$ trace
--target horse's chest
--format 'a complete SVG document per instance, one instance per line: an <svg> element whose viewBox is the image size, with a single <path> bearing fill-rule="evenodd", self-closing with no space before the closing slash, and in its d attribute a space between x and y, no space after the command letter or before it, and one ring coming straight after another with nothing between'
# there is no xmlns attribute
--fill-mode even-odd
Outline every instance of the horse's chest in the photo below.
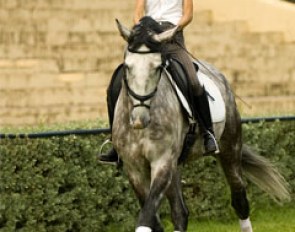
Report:
<svg viewBox="0 0 295 232"><path fill-rule="evenodd" d="M118 136L115 136L114 143L115 146L118 150L118 152L122 158L126 157L129 159L136 160L142 158L150 160L154 159L153 156L164 152L171 146L171 141L172 137L169 133L164 133L163 129L159 128L156 130L141 130L143 131L128 130Z"/></svg>

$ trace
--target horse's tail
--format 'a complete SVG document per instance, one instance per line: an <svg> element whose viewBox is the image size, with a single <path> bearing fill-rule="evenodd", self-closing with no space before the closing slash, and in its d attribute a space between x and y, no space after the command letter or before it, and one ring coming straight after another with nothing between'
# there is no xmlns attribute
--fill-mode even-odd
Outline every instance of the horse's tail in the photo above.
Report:
<svg viewBox="0 0 295 232"><path fill-rule="evenodd" d="M290 195L288 189L288 184L284 178L269 160L257 154L247 145L243 145L242 150L242 168L247 177L261 189L266 192L271 196L277 201L290 200Z"/></svg>

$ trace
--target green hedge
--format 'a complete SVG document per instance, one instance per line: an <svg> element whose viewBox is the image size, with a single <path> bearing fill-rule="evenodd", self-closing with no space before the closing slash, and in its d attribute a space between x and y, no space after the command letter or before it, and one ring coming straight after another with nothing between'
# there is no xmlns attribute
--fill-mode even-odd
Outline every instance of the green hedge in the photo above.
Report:
<svg viewBox="0 0 295 232"><path fill-rule="evenodd" d="M121 224L121 231L130 231L130 226L134 225L139 207L124 173L114 167L99 165L96 156L105 135L80 137L72 136L57 138L28 140L30 139L0 139L0 231L10 232L14 231L41 232L107 231L108 224ZM184 192L191 218L234 216L230 205L229 191L221 170L214 158L206 157L181 166L184 182ZM249 125L244 125L244 139L255 147L263 155L273 160L290 183L293 195L295 191L295 122L286 122L282 123L264 123ZM268 197L253 186L249 184L249 196L253 209L259 201L268 204L272 204ZM166 201L161 210L162 216L170 216Z"/></svg>

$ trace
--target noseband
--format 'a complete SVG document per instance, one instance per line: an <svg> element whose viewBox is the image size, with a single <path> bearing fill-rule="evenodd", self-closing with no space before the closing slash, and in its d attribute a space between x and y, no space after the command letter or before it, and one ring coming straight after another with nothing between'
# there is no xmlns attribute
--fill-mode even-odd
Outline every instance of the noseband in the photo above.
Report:
<svg viewBox="0 0 295 232"><path fill-rule="evenodd" d="M135 99L141 102L138 104L133 105L134 109L136 107L141 107L141 106L145 107L149 109L150 107L151 106L145 103L145 102L150 99L153 98L157 91L157 86L150 94L146 95L139 95L134 92L130 87L127 80L126 75L123 76L124 80L125 86L127 90L128 95L132 96Z"/></svg>
<svg viewBox="0 0 295 232"><path fill-rule="evenodd" d="M139 107L145 107L149 109L150 109L150 105L144 103L154 97L157 91L157 85L156 87L152 92L146 95L140 95L136 93L130 88L127 78L126 68L124 68L124 73L123 77L125 86L127 90L128 95L139 101L141 103L133 105L134 108ZM132 50L129 48L128 47L128 51L134 53L140 54L144 54L159 53L159 51L140 51ZM161 66L160 73L160 77L161 79L162 71L165 67L166 66L164 62L163 61Z"/></svg>

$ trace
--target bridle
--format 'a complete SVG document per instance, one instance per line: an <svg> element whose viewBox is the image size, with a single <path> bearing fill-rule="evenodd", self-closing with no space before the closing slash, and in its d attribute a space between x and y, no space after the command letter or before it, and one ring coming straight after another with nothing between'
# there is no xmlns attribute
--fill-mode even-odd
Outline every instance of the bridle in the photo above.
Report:
<svg viewBox="0 0 295 232"><path fill-rule="evenodd" d="M128 95L133 97L135 99L139 101L141 103L133 105L134 108L138 107L142 107L142 106L147 108L150 109L150 105L146 104L145 102L149 100L154 97L157 91L157 86L150 94L144 95L139 95L133 91L130 87L128 83L128 81L125 74L124 75L124 83L127 90Z"/></svg>
<svg viewBox="0 0 295 232"><path fill-rule="evenodd" d="M140 107L145 107L149 109L150 109L150 105L145 103L147 101L154 97L157 91L157 85L155 88L152 92L146 95L140 95L138 94L130 88L127 78L126 66L125 68L124 66L124 73L123 78L124 82L127 92L127 94L135 99L141 103L133 105L133 108ZM146 51L140 51L128 48L128 51L132 53L142 54L161 53L158 51L152 51L154 50ZM160 77L161 79L163 69L166 67L166 62L163 62L163 57L162 59L162 63L160 67L159 79Z"/></svg>

